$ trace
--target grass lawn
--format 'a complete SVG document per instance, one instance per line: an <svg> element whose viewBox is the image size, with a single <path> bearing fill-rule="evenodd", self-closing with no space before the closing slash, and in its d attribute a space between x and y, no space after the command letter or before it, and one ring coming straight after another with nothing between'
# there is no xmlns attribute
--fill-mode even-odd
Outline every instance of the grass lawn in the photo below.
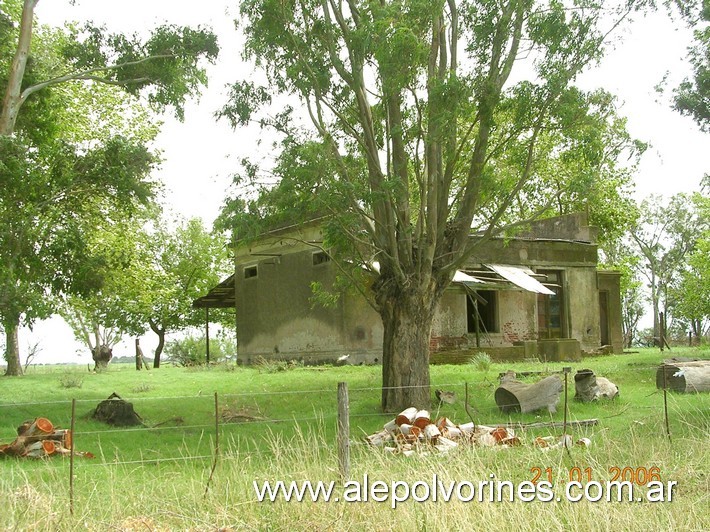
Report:
<svg viewBox="0 0 710 532"><path fill-rule="evenodd" d="M485 372L472 365L432 367L432 388L456 392L457 403L433 409L432 416L446 416L459 423L470 421L463 405L466 384L475 422L487 424L563 420L562 403L556 414L501 414L492 399L500 371L559 371L563 365L589 368L619 385L621 396L612 402L585 404L573 402L574 380L569 378L569 420L599 418L599 425L576 430L573 435L592 439L591 448L545 452L529 444L536 435L559 435L561 430L539 429L522 432L523 447L508 449L458 449L446 455L392 456L360 444L363 436L381 428L392 416L379 413L381 367L294 368L286 371L218 366L207 369L172 368L137 372L132 365L114 365L101 374L89 373L85 367L36 367L20 378L0 378L0 443L10 443L20 422L40 416L49 418L56 426L70 427L72 398L76 400L75 449L92 452L97 458L75 460L74 516L68 511L69 460L0 460L0 496L5 502L0 517L0 529L137 530L188 529L343 529L347 530L474 529L483 526L528 529L647 529L710 530L709 480L710 394L668 394L671 441L665 434L662 393L655 388L655 368L664 356L651 349L629 354L592 358L577 364L495 363ZM552 477L557 492L578 470L596 481L612 480L616 468L642 473L656 466L663 481L677 481L672 503L605 502L405 502L393 511L389 502L257 502L252 481L339 480L336 448L337 382L349 383L352 451L351 479L428 481L436 474L442 481L482 481L494 478L518 483L531 480L536 473ZM89 413L113 391L131 402L146 424L138 429L115 429L90 419ZM206 496L205 490L212 465L215 430L215 392L220 418L252 421L220 423L220 457ZM710 349L674 349L669 355L710 358Z"/></svg>

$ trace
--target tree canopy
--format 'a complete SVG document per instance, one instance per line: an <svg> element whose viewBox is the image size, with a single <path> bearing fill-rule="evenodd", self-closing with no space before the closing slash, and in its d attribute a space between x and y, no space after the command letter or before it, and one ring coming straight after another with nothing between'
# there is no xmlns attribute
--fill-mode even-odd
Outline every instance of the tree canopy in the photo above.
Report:
<svg viewBox="0 0 710 532"><path fill-rule="evenodd" d="M371 305L380 313L384 327L383 364L383 406L386 410L429 403L428 355L429 335L434 309L455 272L486 239L547 213L562 196L582 198L590 190L604 191L603 177L620 177L613 169L615 157L603 135L614 134L607 94L582 92L572 84L582 70L600 59L611 33L642 2L604 2L604 6L585 0L542 2L531 0L348 1L312 0L285 3L278 0L246 0L240 4L240 25L246 37L245 54L267 78L268 88L249 80L236 81L221 115L237 126L256 121L283 133L278 162L273 172L280 184L264 193L267 200L249 203L240 198L227 205L222 219L237 224L239 238L261 225L253 219L283 216L271 201L284 205L292 218L318 211L329 216L326 245L343 264L381 264L370 294ZM277 98L289 97L301 103L302 114L288 107L273 115L260 112ZM242 177L256 177L262 169L250 162ZM534 198L537 183L558 192ZM315 197L317 204L309 208L305 199ZM470 239L473 230L479 231L480 239Z"/></svg>
<svg viewBox="0 0 710 532"><path fill-rule="evenodd" d="M50 294L86 294L101 287L100 265L88 246L91 232L135 213L153 199L158 184L149 176L160 160L149 146L157 131L146 109L172 108L181 117L183 102L206 82L203 61L213 61L217 53L216 37L208 30L160 26L145 41L133 36L115 35L91 25L50 28L37 25L33 12L38 0L6 0L0 8L0 89L3 95L0 119L0 316L7 338L6 347L7 375L21 374L17 336L18 326L52 313Z"/></svg>

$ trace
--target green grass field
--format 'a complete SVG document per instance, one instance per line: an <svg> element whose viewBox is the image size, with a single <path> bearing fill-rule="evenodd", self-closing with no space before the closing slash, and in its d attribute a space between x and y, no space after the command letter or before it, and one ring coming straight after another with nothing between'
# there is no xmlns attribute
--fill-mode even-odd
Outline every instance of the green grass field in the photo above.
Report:
<svg viewBox="0 0 710 532"><path fill-rule="evenodd" d="M622 394L615 401L582 405L573 401L574 380L569 376L569 420L599 418L599 425L575 430L574 436L591 438L591 448L544 452L529 443L538 435L559 435L562 431L544 428L522 432L523 446L509 449L459 448L446 455L392 456L361 444L365 435L374 432L393 416L379 413L380 367L295 368L285 371L227 366L193 369L167 367L138 373L131 365L113 365L104 373L89 373L85 367L32 367L23 378L0 378L0 443L10 443L20 422L40 416L49 418L56 426L70 427L72 398L76 400L75 448L95 454L95 459L76 458L74 475L74 516L69 512L69 459L0 460L1 529L110 530L227 529L462 530L489 528L608 530L643 529L709 530L710 522L708 467L710 460L710 394L668 394L671 441L665 434L663 394L655 388L655 368L663 357L656 349L635 353L586 359L583 363L573 364L573 372L585 366L617 383ZM349 383L352 453L351 479L427 481L435 474L448 481L509 480L516 483L531 480L538 470L561 486L577 468L598 481L612 480L614 467L645 471L656 466L663 481L677 481L672 503L603 502L405 502L392 511L388 502L258 502L252 484L266 480L339 480L336 444L337 382ZM493 399L499 373L508 370L559 371L564 364L521 363L493 364L486 373L472 365L432 367L432 387L456 392L457 404L433 408L432 416L446 416L459 423L470 421L463 404L466 383L476 423L562 421L562 403L556 414L501 415ZM146 427L114 429L89 418L90 412L113 391L134 404ZM215 392L218 400L220 454L209 489L205 493L215 451ZM670 355L710 358L710 349L674 349Z"/></svg>

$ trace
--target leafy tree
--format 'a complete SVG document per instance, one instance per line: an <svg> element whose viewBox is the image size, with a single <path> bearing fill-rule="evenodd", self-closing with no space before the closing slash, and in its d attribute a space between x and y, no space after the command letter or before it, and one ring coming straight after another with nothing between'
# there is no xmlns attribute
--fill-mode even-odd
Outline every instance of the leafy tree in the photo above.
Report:
<svg viewBox="0 0 710 532"><path fill-rule="evenodd" d="M660 337L659 313L662 309L667 317L672 308L669 293L685 266L688 257L695 249L698 239L707 228L708 218L696 209L691 195L680 193L668 200L655 195L643 201L640 207L640 223L631 233L632 238L643 259L639 269L648 282L654 318L654 338Z"/></svg>
<svg viewBox="0 0 710 532"><path fill-rule="evenodd" d="M456 269L475 253L477 244L545 212L547 205L524 209L526 220L511 219L508 212L526 201L526 187L544 174L546 164L562 164L570 173L560 190L570 189L585 174L584 184L595 182L589 176L599 171L602 154L594 129L594 97L571 86L578 72L601 57L609 33L635 8L636 2L604 2L604 9L590 1L542 2L531 0L492 0L419 2L406 0L364 2L245 0L240 4L242 28L246 37L246 53L268 77L268 89L246 80L233 84L230 100L221 113L236 126L255 120L284 134L275 174L282 182L266 195L288 208L281 214L266 201L235 200L226 206L222 222L232 219L240 239L263 227L250 213L269 223L280 217L320 212L329 215L326 244L344 268L379 263L380 268L368 294L371 305L379 312L384 326L382 407L387 410L430 403L428 348L433 314ZM278 94L299 99L312 128L301 127L298 114L288 108L271 117L259 112ZM258 177L258 166L246 164L246 177ZM584 151L586 159L575 169L574 158ZM481 239L469 239L473 229L480 231Z"/></svg>
<svg viewBox="0 0 710 532"><path fill-rule="evenodd" d="M102 285L89 251L87 234L104 220L116 220L133 214L154 195L156 184L147 177L158 160L146 146L157 130L145 122L146 115L128 96L140 95L156 108L172 107L181 116L182 102L206 80L201 61L214 59L217 52L215 36L209 31L160 26L144 43L134 37L115 35L89 25L82 28L35 28L33 12L38 0L7 0L0 8L0 86L3 96L0 118L0 316L6 335L7 375L21 374L17 333L20 323L48 316L53 310L48 294L86 294ZM135 123L135 130L126 133L124 125Z"/></svg>
<svg viewBox="0 0 710 532"><path fill-rule="evenodd" d="M710 197L698 193L693 196L693 200L701 220L705 220L705 229L698 239L695 249L689 256L687 260L687 266L681 272L679 281L673 291L676 302L675 311L677 315L687 321L691 332L698 342L707 333L710 316L710 226Z"/></svg>
<svg viewBox="0 0 710 532"><path fill-rule="evenodd" d="M59 297L58 311L74 332L77 340L85 344L93 356L95 350L104 346L110 349L120 342L126 332L143 333L143 328L139 318L128 312L126 300L139 293L143 278L147 271L145 264L148 258L145 250L147 238L142 226L146 223L144 216L135 216L103 225L86 235L88 251L91 255L95 274L101 279L100 286L84 294L64 294Z"/></svg>
<svg viewBox="0 0 710 532"><path fill-rule="evenodd" d="M677 111L694 119L703 131L710 131L710 0L674 0L676 5L689 26L693 28L695 43L689 50L689 61L693 70L693 76L686 79L674 90L674 106Z"/></svg>
<svg viewBox="0 0 710 532"><path fill-rule="evenodd" d="M73 27L56 43L61 47L55 52L64 60L48 71L49 76L40 80L27 80L25 74L30 56L34 22L34 10L39 0L23 0L14 57L7 77L0 119L0 135L12 135L22 107L32 95L49 87L73 81L104 83L119 86L131 94L144 96L159 109L172 106L180 119L183 115L182 105L186 97L195 93L199 86L206 83L205 71L200 65L202 58L212 61L217 57L218 49L215 35L209 30L163 26L157 27L145 42L134 36L108 33L104 28L88 23L82 28ZM5 15L4 25L8 26L10 11Z"/></svg>
<svg viewBox="0 0 710 532"><path fill-rule="evenodd" d="M200 326L204 321L204 313L192 307L192 301L206 293L221 280L230 265L227 249L221 239L206 230L201 220L196 218L176 224L172 230L161 224L148 233L143 254L146 258L144 263L138 265L140 273L134 274L138 282L121 295L128 303L123 307L130 317L126 319L141 324L142 332L149 328L158 336L158 343L154 355L154 368L159 367L167 333L179 331L191 326Z"/></svg>
<svg viewBox="0 0 710 532"><path fill-rule="evenodd" d="M172 229L155 217L149 221L135 219L121 222L96 233L93 251L101 265L100 274L103 280L101 287L84 296L72 296L65 298L61 313L72 327L78 339L84 341L92 351L95 345L118 343L125 333L139 336L151 329L159 338L154 357L154 367L159 368L167 334L203 324L205 314L192 307L193 300L204 294L219 281L229 265L227 250L219 238L210 234L198 218L175 223Z"/></svg>

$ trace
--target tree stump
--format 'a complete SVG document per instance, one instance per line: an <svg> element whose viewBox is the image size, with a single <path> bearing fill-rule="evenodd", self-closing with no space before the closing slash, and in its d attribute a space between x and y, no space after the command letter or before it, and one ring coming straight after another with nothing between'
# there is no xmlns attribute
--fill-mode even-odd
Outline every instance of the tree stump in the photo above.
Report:
<svg viewBox="0 0 710 532"><path fill-rule="evenodd" d="M584 402L591 402L603 398L608 399L612 399L618 396L618 387L608 379L603 377L597 377L591 369L583 369L578 371L574 378L575 380L575 399Z"/></svg>
<svg viewBox="0 0 710 532"><path fill-rule="evenodd" d="M665 385L667 389L674 391L685 393L691 393L710 392L710 360L684 361L673 361L667 360L657 369L656 382L657 388L662 389L664 386L664 371L665 373Z"/></svg>
<svg viewBox="0 0 710 532"><path fill-rule="evenodd" d="M107 400L101 401L92 414L93 418L114 426L128 426L143 425L142 418L134 411L132 403L127 402L121 398L116 393L112 393Z"/></svg>
<svg viewBox="0 0 710 532"><path fill-rule="evenodd" d="M550 376L532 384L527 384L515 379L515 373L510 372L501 379L501 383L495 392L495 400L501 412L516 412L527 413L546 408L551 413L555 412L563 386L562 380L557 376Z"/></svg>

